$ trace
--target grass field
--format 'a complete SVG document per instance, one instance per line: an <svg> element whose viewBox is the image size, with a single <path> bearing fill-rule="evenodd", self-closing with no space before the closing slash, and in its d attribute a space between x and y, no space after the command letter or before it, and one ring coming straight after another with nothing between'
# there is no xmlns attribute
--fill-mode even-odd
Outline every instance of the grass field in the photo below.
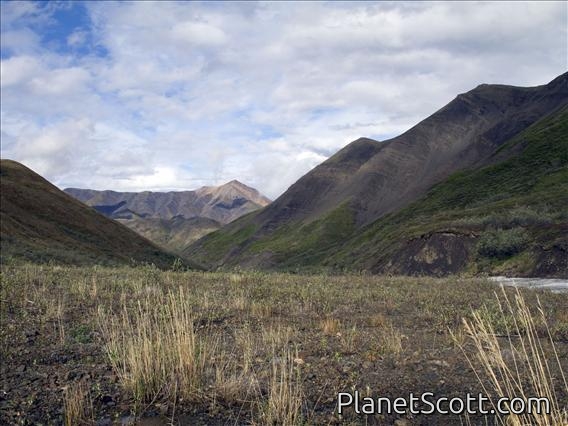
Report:
<svg viewBox="0 0 568 426"><path fill-rule="evenodd" d="M1 271L1 354L0 424L123 424L137 420L144 424L384 424L388 425L483 424L523 424L528 419L454 415L363 415L350 411L337 414L337 393L358 390L363 396L405 397L410 393L432 392L438 397L462 397L467 393L482 392L492 398L504 395L535 396L548 392L555 401L555 417L528 418L532 424L560 424L567 420L568 389L561 370L568 371L568 317L565 294L502 291L483 278L452 277L443 279L352 275L336 276L249 272L214 273L161 271L153 267L122 268L39 266L28 264L6 264ZM535 370L543 373L534 384ZM511 383L510 389L498 384Z"/></svg>

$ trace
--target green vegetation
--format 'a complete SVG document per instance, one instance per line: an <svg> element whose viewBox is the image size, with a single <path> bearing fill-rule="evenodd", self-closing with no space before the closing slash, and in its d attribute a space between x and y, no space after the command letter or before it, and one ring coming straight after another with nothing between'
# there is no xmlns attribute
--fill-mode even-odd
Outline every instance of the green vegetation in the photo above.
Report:
<svg viewBox="0 0 568 426"><path fill-rule="evenodd" d="M8 160L0 160L0 261L5 262L11 259L16 259L41 263L53 262L77 265L105 264L114 266L132 263L153 263L162 267L168 267L175 258L136 233L112 220L105 217L71 197L26 167L16 162Z"/></svg>
<svg viewBox="0 0 568 426"><path fill-rule="evenodd" d="M205 235L218 229L222 226L220 223L210 219L201 217L193 217L189 219L182 217L175 217L170 219L152 218L117 219L118 222L128 227L170 253L181 253L186 246Z"/></svg>
<svg viewBox="0 0 568 426"><path fill-rule="evenodd" d="M566 107L529 127L498 149L493 156L494 164L477 169L459 172L432 188L427 195L402 210L392 213L361 229L356 227L352 211L347 202L322 218L310 223L289 223L272 231L258 232L254 214L206 237L192 254L205 263L213 259L228 259L226 266L236 266L244 259L253 259L258 266L283 270L322 271L339 271L350 270L413 274L420 273L477 272L552 275L566 275L568 268L565 260L568 244L563 227L568 221L568 109ZM453 264L435 266L437 262L449 258L454 253ZM257 259L268 259L264 264ZM404 264L404 258L413 260Z"/></svg>
<svg viewBox="0 0 568 426"><path fill-rule="evenodd" d="M191 252L198 256L199 260L206 262L208 257L218 258L233 248L257 255L267 251L282 268L294 268L294 265L318 264L324 261L330 249L336 248L343 241L351 235L355 229L353 213L347 203L335 209L322 219L306 224L290 224L279 227L276 231L269 234L262 238L251 240L250 238L259 228L252 223L245 224L254 220L253 213L220 230L208 235L201 243L199 253Z"/></svg>
<svg viewBox="0 0 568 426"><path fill-rule="evenodd" d="M508 230L500 230L485 232L479 239L477 245L477 251L479 255L491 258L496 258L500 259L509 257L522 251L529 239L528 233L522 228L515 228Z"/></svg>
<svg viewBox="0 0 568 426"><path fill-rule="evenodd" d="M526 205L534 207L549 204L549 208L565 206L568 194L568 107L563 110L536 123L501 147L494 156L496 161L504 160L497 164L472 171L466 171L455 174L431 190L427 196L413 207L414 213L438 213L449 208L453 210L466 209L477 215L484 211L492 211L492 206L500 207L499 211L511 207ZM516 154L517 149L523 152Z"/></svg>
<svg viewBox="0 0 568 426"><path fill-rule="evenodd" d="M0 305L0 354L4 368L3 389L9 389L10 398L1 400L0 424L75 424L111 421L119 424L138 417L157 415L163 424L316 424L359 424L368 421L391 425L400 417L388 414L378 419L349 412L340 417L336 410L336 393L355 389L370 396L406 396L410 388L416 393L432 391L449 398L492 388L491 376L484 376L484 363L477 358L477 342L491 338L519 349L516 338L530 326L518 326L520 311L508 312L495 297L495 285L481 278L420 278L353 275L333 276L251 272L242 273L164 272L152 267L72 267L7 264L1 270ZM556 393L556 411L567 409L568 394L551 344L562 361L568 354L568 318L565 307L566 295L524 290L520 293L532 313L546 307L546 318L536 314L531 341L541 343L539 356L548 362L546 378ZM422 424L460 424L465 418L433 415L415 419ZM475 322L481 319L492 327L491 337L475 331ZM521 369L516 372L521 383L530 383L532 371ZM507 288L503 296L512 299L518 293ZM473 417L475 425L488 419ZM502 361L513 368L508 358Z"/></svg>
<svg viewBox="0 0 568 426"><path fill-rule="evenodd" d="M231 225L229 225L222 229L214 232L208 235L206 240L203 244L203 250L207 253L225 253L230 250L234 246L238 246L246 241L249 237L253 235L256 230L256 226L253 224L249 224L233 232ZM247 215L242 220L246 222Z"/></svg>
<svg viewBox="0 0 568 426"><path fill-rule="evenodd" d="M435 187L422 199L400 211L380 219L350 239L346 245L334 255L331 261L347 266L355 253L359 268L373 267L373 262L380 267L397 253L404 257L404 245L407 241L437 232L452 232L458 235L468 235L481 236L477 246L483 256L494 256L501 261L522 251L537 257L542 247L556 244L567 245L559 226L567 221L568 189L568 107L538 122L503 146L496 155L502 162L476 170L460 172ZM472 253L473 270L489 265L483 262L475 265L476 258ZM487 272L499 267L500 262L493 262ZM513 155L513 151L521 149L521 153ZM512 228L518 229L510 232L502 231Z"/></svg>
<svg viewBox="0 0 568 426"><path fill-rule="evenodd" d="M355 228L353 214L348 205L344 204L331 212L323 218L305 225L290 225L281 227L278 231L263 239L254 242L247 248L253 253L267 251L273 253L283 266L290 266L304 263L308 264L322 262L325 258L327 251L335 246L350 236Z"/></svg>

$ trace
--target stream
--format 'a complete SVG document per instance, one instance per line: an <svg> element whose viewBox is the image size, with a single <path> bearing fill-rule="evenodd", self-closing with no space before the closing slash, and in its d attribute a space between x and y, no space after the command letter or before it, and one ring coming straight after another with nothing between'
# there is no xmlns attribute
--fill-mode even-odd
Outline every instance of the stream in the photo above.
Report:
<svg viewBox="0 0 568 426"><path fill-rule="evenodd" d="M489 279L501 285L517 287L521 287L535 289L542 289L560 293L568 293L568 279L559 279L537 278L514 278L499 276L491 277Z"/></svg>

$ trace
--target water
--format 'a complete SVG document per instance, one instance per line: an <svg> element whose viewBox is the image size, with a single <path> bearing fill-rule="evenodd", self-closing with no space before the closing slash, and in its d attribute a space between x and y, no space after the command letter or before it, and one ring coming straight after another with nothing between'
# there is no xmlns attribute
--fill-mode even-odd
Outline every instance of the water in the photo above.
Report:
<svg viewBox="0 0 568 426"><path fill-rule="evenodd" d="M490 277L490 280L498 283L501 285L537 289L543 289L558 293L568 293L568 279L559 279L537 278L514 278L497 276L495 277Z"/></svg>

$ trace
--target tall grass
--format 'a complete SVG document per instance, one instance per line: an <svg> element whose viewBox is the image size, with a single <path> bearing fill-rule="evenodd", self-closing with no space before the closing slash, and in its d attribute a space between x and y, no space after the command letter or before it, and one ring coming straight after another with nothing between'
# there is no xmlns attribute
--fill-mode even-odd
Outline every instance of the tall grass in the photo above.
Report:
<svg viewBox="0 0 568 426"><path fill-rule="evenodd" d="M162 303L157 303L154 299L146 298L138 302L134 309L129 310L125 303L121 315L117 318L99 309L99 321L106 343L106 352L123 386L132 393L136 401L141 402L150 400L160 395L172 394L174 390L182 397L189 399L196 397L203 382L208 355L208 342L197 337L195 333L189 298L181 288L177 292L169 291Z"/></svg>
<svg viewBox="0 0 568 426"><path fill-rule="evenodd" d="M493 321L480 311L474 311L471 320L464 319L464 329L471 339L475 349L475 355L471 355L464 349L464 353L483 387L486 394L496 395L492 400L493 408L497 409L496 402L498 398L523 398L526 402L529 397L546 397L550 402L550 413L536 413L512 414L499 418L497 423L510 426L532 425L545 426L568 425L568 412L560 398L559 391L568 396L568 386L565 373L549 329L543 309L539 300L536 313L532 313L518 289L512 301L503 290L503 300L498 303L502 315L512 318L511 324L506 328L505 338L500 338L494 327ZM480 368L473 367L476 360ZM484 384L489 382L489 388Z"/></svg>
<svg viewBox="0 0 568 426"><path fill-rule="evenodd" d="M280 357L275 357L272 362L272 370L268 385L268 395L265 401L261 400L259 419L262 425L274 425L291 426L301 424L302 420L302 403L304 398L299 373L294 361L297 357L297 353L295 357L290 350L285 350Z"/></svg>
<svg viewBox="0 0 568 426"><path fill-rule="evenodd" d="M93 424L93 420L91 416L92 412L92 403L89 391L84 381L67 386L64 390L64 404L65 426L75 426L85 424Z"/></svg>

